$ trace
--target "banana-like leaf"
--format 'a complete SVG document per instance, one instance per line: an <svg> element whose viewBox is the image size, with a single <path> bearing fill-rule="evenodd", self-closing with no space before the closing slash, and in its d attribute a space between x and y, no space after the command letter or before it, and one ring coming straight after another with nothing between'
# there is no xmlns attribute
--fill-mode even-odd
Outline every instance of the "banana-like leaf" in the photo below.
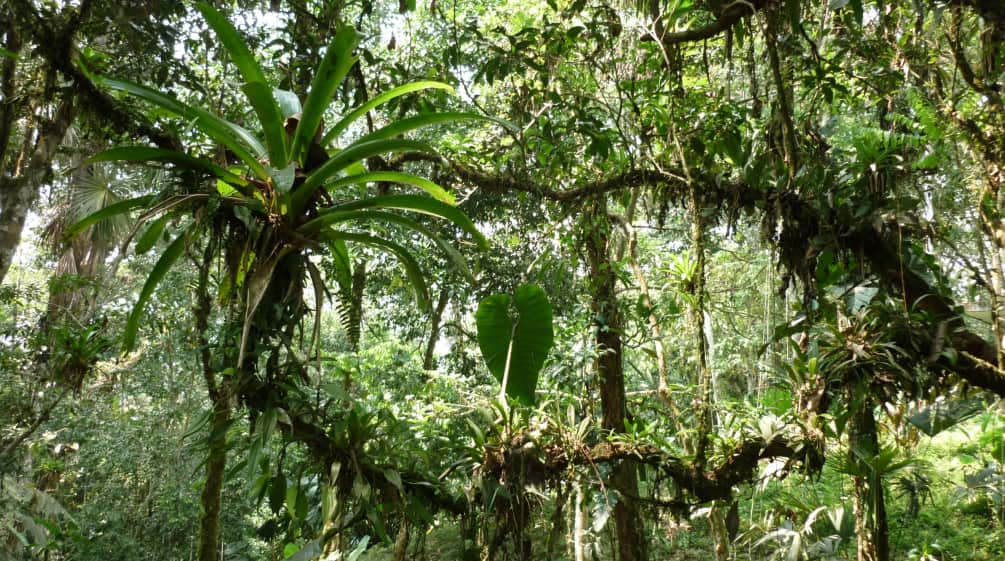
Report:
<svg viewBox="0 0 1005 561"><path fill-rule="evenodd" d="M78 234L94 224L130 211L137 208L147 206L154 200L154 196L143 196L135 198L121 201L102 208L87 216L64 230L64 236L70 238Z"/></svg>
<svg viewBox="0 0 1005 561"><path fill-rule="evenodd" d="M322 145L326 146L360 117L369 111L393 99L409 93L425 89L440 89L453 92L453 88L447 84L436 81L417 81L394 88L374 97L345 115L342 119L335 124L323 138Z"/></svg>
<svg viewBox="0 0 1005 561"><path fill-rule="evenodd" d="M248 195L250 191L246 189L250 184L248 180L206 160L200 159L181 152L165 149L146 146L120 146L103 151L89 159L88 163L107 161L123 161L138 162L161 161L175 164L182 167L199 171L218 178L235 187L243 194Z"/></svg>
<svg viewBox="0 0 1005 561"><path fill-rule="evenodd" d="M306 235L320 230L335 221L332 217L334 213L371 208L386 208L418 212L449 220L459 227L473 236L481 248L486 248L487 244L484 237L466 215L457 208L433 199L417 195L391 195L354 201L326 209L320 212L317 218L309 221L300 227L300 232Z"/></svg>
<svg viewBox="0 0 1005 561"><path fill-rule="evenodd" d="M285 168L288 162L287 149L287 139L283 124L284 120L279 107L272 93L272 88L261 82L248 82L241 87L246 95L259 118L263 131L271 165L278 169Z"/></svg>
<svg viewBox="0 0 1005 561"><path fill-rule="evenodd" d="M261 179L268 179L268 172L259 160L267 155L267 150L255 136L246 129L202 109L185 104L172 96L142 85L123 80L104 77L96 77L96 83L109 88L126 92L156 105L185 119L194 121L195 125L209 137L227 147L239 158Z"/></svg>
<svg viewBox="0 0 1005 561"><path fill-rule="evenodd" d="M535 391L539 375L553 343L552 308L545 292L538 286L529 284L518 287L512 298L507 294L489 296L481 302L476 313L476 322L479 347L490 371L499 380L506 395L532 406L535 401Z"/></svg>
<svg viewBox="0 0 1005 561"><path fill-rule="evenodd" d="M448 257L457 268L472 284L474 279L470 272L465 261L458 251L449 243L424 226L412 219L402 215L379 211L369 210L355 210L353 211L342 211L330 213L326 216L329 224L336 224L341 222L356 221L363 223L378 221L398 224L416 232L426 237L435 243Z"/></svg>
<svg viewBox="0 0 1005 561"><path fill-rule="evenodd" d="M139 322L144 306L157 286L173 265L184 252L188 239L188 229L175 239L165 250L156 263L141 290L140 296L128 316L123 337L123 345L125 352L134 348L138 331Z"/></svg>
<svg viewBox="0 0 1005 561"><path fill-rule="evenodd" d="M389 182L415 186L420 188L436 199L452 206L456 205L456 200L454 196L439 185L428 179L402 172L388 171L378 171L352 175L340 178L326 185L327 190L332 191L343 186L363 184L371 182Z"/></svg>
<svg viewBox="0 0 1005 561"><path fill-rule="evenodd" d="M302 164L308 147L314 138L322 119L324 113L351 67L358 59L351 54L359 41L355 30L349 27L343 27L337 31L327 49L313 81L296 130L290 153L292 158Z"/></svg>
<svg viewBox="0 0 1005 561"><path fill-rule="evenodd" d="M303 212L307 203L318 189L332 176L354 163L376 155L408 151L418 151L430 153L434 153L429 145L421 142L403 139L386 139L362 143L355 143L334 155L324 164L312 172L302 185L292 193L290 203L290 214L296 216Z"/></svg>
<svg viewBox="0 0 1005 561"><path fill-rule="evenodd" d="M412 285L415 292L418 305L422 310L426 311L430 308L428 288L424 275L416 260L407 249L391 241L367 234L341 231L330 229L323 233L328 238L332 240L342 240L371 246L386 250L396 256L404 268L408 279Z"/></svg>

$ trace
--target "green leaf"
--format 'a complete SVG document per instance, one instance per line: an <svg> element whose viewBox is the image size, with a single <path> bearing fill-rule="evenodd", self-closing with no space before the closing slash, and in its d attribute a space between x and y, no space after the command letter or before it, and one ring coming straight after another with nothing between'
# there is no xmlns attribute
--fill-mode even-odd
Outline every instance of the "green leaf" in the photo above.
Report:
<svg viewBox="0 0 1005 561"><path fill-rule="evenodd" d="M290 213L295 216L303 212L307 202L324 182L337 173L352 164L376 155L408 151L417 151L429 153L435 153L429 145L418 141L399 139L384 139L361 143L355 143L331 157L327 162L312 172L298 189L293 192L290 205Z"/></svg>
<svg viewBox="0 0 1005 561"><path fill-rule="evenodd" d="M308 147L314 138L322 121L322 116L348 72L357 59L351 55L358 42L358 36L351 27L343 27L337 31L327 49L313 81L298 124L290 153L292 158L302 164Z"/></svg>
<svg viewBox="0 0 1005 561"><path fill-rule="evenodd" d="M339 231L330 229L324 233L329 239L349 241L383 249L395 255L404 267L408 279L412 285L416 295L417 302L421 309L429 310L429 302L428 287L423 273L417 262L407 249L391 241L367 234Z"/></svg>
<svg viewBox="0 0 1005 561"><path fill-rule="evenodd" d="M274 514L278 514L283 505L286 496L287 482L285 475L281 473L272 476L269 487L269 504L270 508Z"/></svg>
<svg viewBox="0 0 1005 561"><path fill-rule="evenodd" d="M127 212L139 207L147 206L154 200L154 196L142 196L117 202L102 208L82 219L64 230L64 237L71 238L78 234L92 225Z"/></svg>
<svg viewBox="0 0 1005 561"><path fill-rule="evenodd" d="M386 196L359 200L336 206L320 212L318 217L305 223L300 229L300 233L309 234L318 231L337 220L334 213L371 208L388 208L418 212L449 220L473 236L480 247L484 248L488 246L483 236L467 216L457 208L433 199L416 195L390 195Z"/></svg>
<svg viewBox="0 0 1005 561"><path fill-rule="evenodd" d="M553 343L552 308L545 292L537 285L528 284L518 287L512 298L507 294L493 295L482 300L476 313L476 321L479 346L490 371L503 384L507 395L529 405L535 402L535 391L539 375Z"/></svg>
<svg viewBox="0 0 1005 561"><path fill-rule="evenodd" d="M2 48L0 48L0 56L6 57L9 58L16 60L18 58L18 54L15 52Z"/></svg>
<svg viewBox="0 0 1005 561"><path fill-rule="evenodd" d="M463 258L457 250L451 244L422 225L408 217L381 211L365 210L356 210L354 211L344 211L328 213L325 217L328 225L348 221L358 221L364 223L372 221L379 221L395 223L421 234L434 242L450 259L457 268L472 284L474 279Z"/></svg>
<svg viewBox="0 0 1005 561"><path fill-rule="evenodd" d="M440 123L476 120L496 122L508 127L508 124L500 120L469 112L442 112L414 116L400 119L358 139L357 142L365 142L378 139L391 138L422 127Z"/></svg>
<svg viewBox="0 0 1005 561"><path fill-rule="evenodd" d="M274 168L285 168L288 162L287 149L287 138L284 126L284 120L279 107L272 95L272 89L263 82L248 82L242 86L242 90L246 94L260 121L265 138L270 162Z"/></svg>
<svg viewBox="0 0 1005 561"><path fill-rule="evenodd" d="M347 247L343 239L329 239L329 248L335 274L336 281L341 289L348 291L352 289L352 270Z"/></svg>
<svg viewBox="0 0 1005 561"><path fill-rule="evenodd" d="M456 199L452 194L434 182L424 178L407 173L390 171L378 171L357 174L340 178L326 185L326 189L330 191L349 185L359 185L371 182L390 182L399 184L412 185L420 188L436 199L447 204L456 205Z"/></svg>
<svg viewBox="0 0 1005 561"><path fill-rule="evenodd" d="M152 294L154 290L180 256L184 253L188 238L188 230L173 241L166 249L155 264L142 289L139 298L129 314L126 324L123 337L123 345L125 352L134 348L139 326L139 320L145 304Z"/></svg>
<svg viewBox="0 0 1005 561"><path fill-rule="evenodd" d="M141 162L160 161L174 164L184 168L200 171L223 180L232 185L240 187L246 187L251 184L248 180L206 160L196 158L182 152L146 146L122 146L106 150L90 158L87 163L106 161L120 161Z"/></svg>
<svg viewBox="0 0 1005 561"><path fill-rule="evenodd" d="M214 31L226 50L241 73L246 82L266 83L265 76L241 35L228 19L214 8L205 2L197 2L196 7L202 14L204 19Z"/></svg>
<svg viewBox="0 0 1005 561"><path fill-rule="evenodd" d="M302 106L298 96L295 93L277 88L273 90L273 96L277 102L279 108L283 118L284 119L291 117L302 112Z"/></svg>
<svg viewBox="0 0 1005 561"><path fill-rule="evenodd" d="M154 247L162 235L166 225L171 217L168 215L164 215L151 224L137 242L135 249L135 254L141 254L145 253Z"/></svg>
<svg viewBox="0 0 1005 561"><path fill-rule="evenodd" d="M124 80L96 76L96 84L128 93L154 104L185 119L193 121L194 125L212 139L226 146L239 158L261 179L267 179L269 175L259 160L266 156L267 151L258 139L246 129L201 109L183 103L172 96L147 87Z"/></svg>
<svg viewBox="0 0 1005 561"><path fill-rule="evenodd" d="M425 89L440 89L453 92L453 88L447 84L436 81L419 81L400 86L376 96L353 110L336 123L323 138L322 145L326 146L360 117L376 107L393 99L409 93Z"/></svg>

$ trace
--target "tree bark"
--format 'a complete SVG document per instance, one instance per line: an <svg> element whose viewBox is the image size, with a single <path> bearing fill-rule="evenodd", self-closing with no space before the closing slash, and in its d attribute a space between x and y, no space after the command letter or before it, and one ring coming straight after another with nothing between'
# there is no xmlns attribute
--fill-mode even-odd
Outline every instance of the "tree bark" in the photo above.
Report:
<svg viewBox="0 0 1005 561"><path fill-rule="evenodd" d="M437 304L432 314L430 332L424 354L423 365L423 370L433 370L435 366L434 354L436 345L439 339L442 317L449 300L449 290L443 287L440 292Z"/></svg>
<svg viewBox="0 0 1005 561"><path fill-rule="evenodd" d="M205 474L205 483L200 499L201 508L199 537L197 551L197 561L220 561L220 519L223 489L227 457L227 427L231 418L230 393L225 381L218 381L212 365L212 357L208 334L210 313L212 308L212 297L209 291L209 274L215 252L215 240L209 240L206 245L199 268L196 299L193 309L197 337L199 345L199 356L208 395L211 402L209 449Z"/></svg>
<svg viewBox="0 0 1005 561"><path fill-rule="evenodd" d="M876 458L880 451L877 425L871 399L867 398L855 406L858 410L852 412L852 422L849 433L849 459L852 464L860 467L857 472L866 472L870 475L853 475L854 511L856 522L857 546L857 561L889 561L889 535L882 473L874 473L870 460Z"/></svg>
<svg viewBox="0 0 1005 561"><path fill-rule="evenodd" d="M595 338L598 354L596 366L601 382L602 428L617 433L624 433L627 414L622 349L622 322L616 294L617 277L610 259L610 227L605 199L599 196L594 203L585 234L585 243L591 279L592 309L597 324ZM641 561L647 559L647 551L638 504L635 499L638 493L637 464L632 460L625 460L615 466L611 475L611 485L619 493L613 511L619 561Z"/></svg>
<svg viewBox="0 0 1005 561"><path fill-rule="evenodd" d="M4 171L0 171L0 283L5 278L21 240L22 232L30 209L36 204L41 186L51 175L51 163L64 137L76 114L76 109L72 97L68 97L59 104L52 118L44 121L38 128L38 136L28 162L22 174L8 177Z"/></svg>

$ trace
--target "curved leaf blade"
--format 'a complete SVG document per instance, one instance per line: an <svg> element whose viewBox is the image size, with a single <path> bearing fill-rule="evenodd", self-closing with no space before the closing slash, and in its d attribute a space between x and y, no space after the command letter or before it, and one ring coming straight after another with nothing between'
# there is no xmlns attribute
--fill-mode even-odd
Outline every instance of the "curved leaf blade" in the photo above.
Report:
<svg viewBox="0 0 1005 561"><path fill-rule="evenodd" d="M506 395L528 405L533 405L535 401L535 391L540 373L553 343L552 308L544 291L537 285L528 284L518 287L512 298L507 294L493 295L482 300L476 313L477 334L480 349L490 371L503 386ZM511 306L516 316L511 318Z"/></svg>
<svg viewBox="0 0 1005 561"><path fill-rule="evenodd" d="M170 215L165 215L152 222L138 240L134 250L136 254L143 254L153 248L160 239L167 224L171 217Z"/></svg>
<svg viewBox="0 0 1005 561"><path fill-rule="evenodd" d="M158 106L185 119L192 120L197 127L209 137L227 147L239 158L262 180L269 178L268 172L258 160L266 156L267 150L257 138L248 130L200 108L190 106L169 95L145 86L124 80L96 76L96 83L103 86L128 93Z"/></svg>
<svg viewBox="0 0 1005 561"><path fill-rule="evenodd" d="M144 146L120 146L103 151L89 159L88 163L107 161L117 161L140 162L160 161L174 164L178 166L203 172L220 179L234 186L241 187L246 187L250 184L248 180L206 160L194 157L184 153L166 149Z"/></svg>
<svg viewBox="0 0 1005 561"><path fill-rule="evenodd" d="M400 245L385 239L368 234L341 231L330 229L324 233L331 240L341 240L373 246L387 251L394 255L398 258L405 270L406 276L413 287L419 307L424 311L430 309L428 287L423 273L417 261L406 248Z"/></svg>
<svg viewBox="0 0 1005 561"><path fill-rule="evenodd" d="M441 112L413 116L400 119L360 138L357 142L362 142L386 138L391 138L411 131L416 129L435 124L451 122L470 121L474 120L500 123L500 120L470 112Z"/></svg>
<svg viewBox="0 0 1005 561"><path fill-rule="evenodd" d="M391 100L409 93L425 89L441 89L452 93L453 89L450 85L437 81L418 81L394 88L378 95L354 109L335 124L323 138L322 145L326 146L334 139L348 128L355 121L369 111Z"/></svg>
<svg viewBox="0 0 1005 561"><path fill-rule="evenodd" d="M139 320L143 312L143 308L155 289L173 265L184 252L188 239L188 231L185 231L170 244L161 255L144 284L139 297L127 318L123 338L123 347L126 353L135 347L139 324Z"/></svg>
<svg viewBox="0 0 1005 561"><path fill-rule="evenodd" d="M469 270L466 263L460 253L448 242L421 224L412 219L402 215L379 211L366 210L332 212L326 216L328 224L334 224L351 221L358 221L362 222L379 221L397 224L423 235L435 243L447 256L453 264L463 276L473 283L474 279Z"/></svg>
<svg viewBox="0 0 1005 561"><path fill-rule="evenodd" d="M296 130L290 153L292 158L302 164L308 147L318 131L324 112L333 98L337 89L357 59L351 54L358 42L358 36L352 27L343 27L337 31L327 49L313 81Z"/></svg>
<svg viewBox="0 0 1005 561"><path fill-rule="evenodd" d="M128 212L137 208L147 206L154 200L154 196L142 196L136 198L120 201L102 208L90 214L64 230L64 236L68 238L73 237L89 227L99 222Z"/></svg>
<svg viewBox="0 0 1005 561"><path fill-rule="evenodd" d="M202 14L204 19L214 31L235 64L238 68L246 82L256 82L265 84L266 80L262 71L243 38L237 30L226 17L206 2L197 2L196 7Z"/></svg>
<svg viewBox="0 0 1005 561"><path fill-rule="evenodd" d="M358 174L340 178L333 182L326 185L327 190L331 190L350 185L362 184L372 182L389 182L415 186L425 191L435 199L452 206L456 206L456 199L452 194L431 180L407 173L390 171L377 171Z"/></svg>
<svg viewBox="0 0 1005 561"><path fill-rule="evenodd" d="M360 143L355 143L331 157L327 162L312 172L302 185L292 193L290 207L292 215L299 215L304 209L307 203L317 190L328 179L352 164L376 155L408 151L416 151L434 153L429 145L421 142L403 139L386 139Z"/></svg>
<svg viewBox="0 0 1005 561"><path fill-rule="evenodd" d="M475 238L479 246L483 248L487 246L484 236L477 229L469 217L457 208L431 198L415 195L390 195L385 196L359 200L336 206L320 212L318 217L304 224L299 231L303 233L315 232L329 224L333 213L370 208L385 208L418 212L450 221Z"/></svg>
<svg viewBox="0 0 1005 561"><path fill-rule="evenodd" d="M270 162L274 168L285 168L287 163L287 139L283 124L283 118L278 105L272 94L272 88L261 82L248 82L242 86L242 90L249 100L259 119L264 134Z"/></svg>

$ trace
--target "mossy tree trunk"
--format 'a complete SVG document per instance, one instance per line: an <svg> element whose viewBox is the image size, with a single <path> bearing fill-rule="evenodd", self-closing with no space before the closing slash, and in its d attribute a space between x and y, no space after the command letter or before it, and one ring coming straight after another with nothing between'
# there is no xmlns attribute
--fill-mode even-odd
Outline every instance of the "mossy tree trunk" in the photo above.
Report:
<svg viewBox="0 0 1005 561"><path fill-rule="evenodd" d="M591 280L592 309L596 323L595 341L598 354L596 365L601 383L602 428L617 433L625 433L625 421L628 415L626 402L622 336L623 327L616 292L617 276L610 258L610 220L607 214L606 200L600 196L594 203L589 221L585 225L584 238ZM611 474L611 485L618 493L613 515L619 561L641 561L647 559L647 546L637 500L638 490L637 464L633 461L625 460L616 465Z"/></svg>

